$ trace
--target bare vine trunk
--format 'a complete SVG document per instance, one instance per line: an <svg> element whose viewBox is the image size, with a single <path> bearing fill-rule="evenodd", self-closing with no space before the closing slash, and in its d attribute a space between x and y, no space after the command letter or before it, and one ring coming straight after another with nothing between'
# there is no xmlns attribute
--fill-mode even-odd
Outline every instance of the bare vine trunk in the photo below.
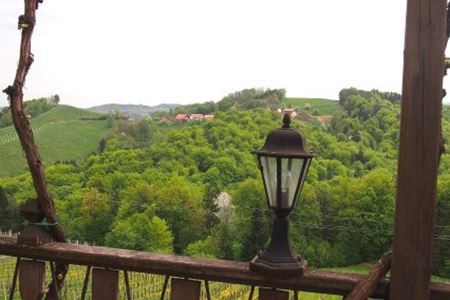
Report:
<svg viewBox="0 0 450 300"><path fill-rule="evenodd" d="M345 298L345 300L363 300L367 299L374 293L381 278L383 278L389 270L391 265L392 255L392 251L388 251L382 256L378 262L373 268L365 279L360 281Z"/></svg>
<svg viewBox="0 0 450 300"><path fill-rule="evenodd" d="M47 184L44 169L33 134L30 124L24 110L23 99L23 88L27 74L33 61L33 55L31 52L31 40L34 27L36 20L36 10L39 4L43 0L25 0L25 13L19 17L19 27L22 31L21 36L19 65L18 65L13 85L8 87L3 91L9 96L11 112L14 125L16 130L30 170L37 196L39 205L44 215L49 223L54 223L56 226L50 226L51 233L55 241L62 242L66 242L66 238L63 229L57 222L53 201L50 195ZM61 289L68 267L67 265L57 264L56 271L57 282L52 282L51 286L47 294L46 299L59 299L54 285L57 284L58 289Z"/></svg>

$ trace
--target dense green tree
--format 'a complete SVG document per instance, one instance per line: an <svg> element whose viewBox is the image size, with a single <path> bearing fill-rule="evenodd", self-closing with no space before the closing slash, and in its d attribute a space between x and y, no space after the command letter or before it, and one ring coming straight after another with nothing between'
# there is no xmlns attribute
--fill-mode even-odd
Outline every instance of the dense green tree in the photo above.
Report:
<svg viewBox="0 0 450 300"><path fill-rule="evenodd" d="M213 183L205 185L204 207L205 209L205 228L208 235L210 235L213 227L217 224L219 220L216 215L219 209L216 200L220 193L222 188L216 184Z"/></svg>
<svg viewBox="0 0 450 300"><path fill-rule="evenodd" d="M118 221L114 224L111 231L106 237L106 245L113 247L161 253L170 253L174 250L172 244L173 238L169 229L165 221L156 216L152 216L145 212L134 214L126 219Z"/></svg>
<svg viewBox="0 0 450 300"><path fill-rule="evenodd" d="M18 208L16 204L9 201L5 189L0 185L0 232L9 230L16 231L22 227L23 218L18 214Z"/></svg>
<svg viewBox="0 0 450 300"><path fill-rule="evenodd" d="M154 202L157 216L167 221L168 224L174 237L174 251L177 253L182 253L186 246L192 242L200 239L205 231L204 227L205 221L205 211L203 205L203 191L197 186L178 176L171 176L166 182L162 182L155 186Z"/></svg>
<svg viewBox="0 0 450 300"><path fill-rule="evenodd" d="M0 209L5 208L7 207L9 203L8 200L6 192L2 186L0 186Z"/></svg>
<svg viewBox="0 0 450 300"><path fill-rule="evenodd" d="M206 239L193 242L186 247L186 251L183 253L186 255L195 257L212 258L217 258L216 253L217 255L217 252L216 245L210 235Z"/></svg>
<svg viewBox="0 0 450 300"><path fill-rule="evenodd" d="M265 248L269 239L270 233L267 219L264 214L264 204L259 202L254 202L251 208L251 217L249 221L249 227L241 237L242 242L242 246L240 255L240 259L247 261L251 260L252 258Z"/></svg>
<svg viewBox="0 0 450 300"><path fill-rule="evenodd" d="M236 228L239 228L236 237L240 246L239 259L247 260L251 258L264 248L270 234L270 230L272 219L272 214L267 208L265 191L261 181L254 179L247 179L238 185L236 189L232 194L232 203L235 208L235 220Z"/></svg>
<svg viewBox="0 0 450 300"><path fill-rule="evenodd" d="M109 231L111 225L114 219L109 201L105 195L94 188L89 188L83 195L79 209L79 215L72 221L72 233L74 238L80 240L98 244L103 244L106 235Z"/></svg>
<svg viewBox="0 0 450 300"><path fill-rule="evenodd" d="M450 257L447 255L450 248L450 228L449 224L450 216L450 174L447 174L441 177L438 182L437 208L436 213L435 238L433 244L433 267L436 273L442 276L450 277Z"/></svg>
<svg viewBox="0 0 450 300"><path fill-rule="evenodd" d="M125 219L132 215L136 213L142 213L150 208L155 206L155 190L147 183L141 180L134 185L129 186L123 190L119 196L121 200L119 205L117 217L120 219Z"/></svg>
<svg viewBox="0 0 450 300"><path fill-rule="evenodd" d="M105 151L106 147L106 143L107 143L105 139L101 139L99 143L98 150L97 148L98 153L101 153Z"/></svg>
<svg viewBox="0 0 450 300"><path fill-rule="evenodd" d="M221 259L232 260L234 259L233 244L233 237L234 237L232 225L230 222L222 221L215 228L212 234L212 236L215 242L216 257Z"/></svg>

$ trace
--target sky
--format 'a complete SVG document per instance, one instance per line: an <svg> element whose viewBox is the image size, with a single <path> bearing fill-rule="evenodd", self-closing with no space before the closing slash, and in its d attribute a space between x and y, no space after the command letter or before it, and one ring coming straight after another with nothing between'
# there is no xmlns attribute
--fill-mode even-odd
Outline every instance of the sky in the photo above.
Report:
<svg viewBox="0 0 450 300"><path fill-rule="evenodd" d="M406 0L318 0L310 1L288 0L121 0L45 0L37 12L37 22L31 46L35 59L26 81L25 100L59 94L63 104L85 107L108 103L127 103L153 105L161 103L190 103L219 100L229 93L247 88L284 88L290 97L319 97L337 99L340 89L349 87L401 92ZM0 89L12 83L17 65L20 33L17 29L17 17L23 12L23 0L0 0ZM7 106L6 94L0 94L0 106Z"/></svg>

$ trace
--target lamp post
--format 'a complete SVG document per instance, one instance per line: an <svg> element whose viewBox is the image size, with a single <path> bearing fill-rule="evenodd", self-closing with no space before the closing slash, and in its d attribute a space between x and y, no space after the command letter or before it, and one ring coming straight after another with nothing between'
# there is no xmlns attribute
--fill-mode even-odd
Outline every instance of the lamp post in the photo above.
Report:
<svg viewBox="0 0 450 300"><path fill-rule="evenodd" d="M302 274L306 266L306 261L299 257L289 246L288 231L289 226L287 217L295 206L305 180L311 161L314 156L311 152L307 150L305 140L302 134L294 129L290 128L290 117L287 113L283 119L283 124L282 128L271 131L267 137L264 145L261 149L251 152L256 154L261 172L264 184L269 207L274 211L275 217L273 222L271 242L265 251L255 257L250 263L250 269L255 271L270 272L278 272L281 274Z"/></svg>

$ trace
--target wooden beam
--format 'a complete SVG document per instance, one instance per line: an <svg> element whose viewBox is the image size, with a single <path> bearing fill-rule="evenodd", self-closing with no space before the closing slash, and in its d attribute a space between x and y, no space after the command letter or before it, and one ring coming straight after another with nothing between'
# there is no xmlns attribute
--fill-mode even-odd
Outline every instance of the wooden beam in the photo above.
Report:
<svg viewBox="0 0 450 300"><path fill-rule="evenodd" d="M196 281L176 278L172 278L171 282L170 295L170 300L199 300L201 292L201 281Z"/></svg>
<svg viewBox="0 0 450 300"><path fill-rule="evenodd" d="M261 286L293 290L316 292L330 294L347 295L357 283L366 276L360 275L354 275L321 271L307 271L304 275L288 277L272 276L250 271L247 262L240 262L194 258L181 256L166 255L137 251L61 243L51 243L38 246L17 244L16 238L8 237L0 237L0 255L18 256L28 258L57 261L63 263L118 269L155 274L159 274L196 279L241 284L253 286ZM436 300L450 299L450 285L440 284L431 284L431 299ZM383 278L379 283L372 297L377 298L386 298L389 285L389 281Z"/></svg>
<svg viewBox="0 0 450 300"><path fill-rule="evenodd" d="M42 299L45 293L44 289L45 273L45 262L39 261L21 260L19 266L19 287L21 298L25 300L31 300Z"/></svg>
<svg viewBox="0 0 450 300"><path fill-rule="evenodd" d="M431 256L433 229L433 219L436 197L437 174L439 161L442 88L446 26L446 0L408 0L406 24L402 100L400 142L397 187L395 235L394 239L390 299L429 299L429 283L431 271Z"/></svg>
<svg viewBox="0 0 450 300"><path fill-rule="evenodd" d="M92 269L92 300L117 300L119 297L119 272L115 270L106 270L98 268Z"/></svg>
<svg viewBox="0 0 450 300"><path fill-rule="evenodd" d="M260 287L259 292L258 300L288 300L289 298L289 292L285 291L274 290L263 288L261 288Z"/></svg>

